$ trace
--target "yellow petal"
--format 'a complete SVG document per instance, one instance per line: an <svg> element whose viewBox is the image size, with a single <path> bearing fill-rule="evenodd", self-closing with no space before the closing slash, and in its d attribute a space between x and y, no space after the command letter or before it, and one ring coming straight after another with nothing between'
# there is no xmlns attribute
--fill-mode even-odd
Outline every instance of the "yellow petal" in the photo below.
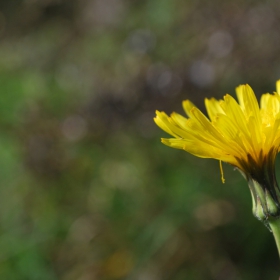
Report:
<svg viewBox="0 0 280 280"><path fill-rule="evenodd" d="M162 137L161 142L164 144L173 148L180 149L184 149L185 144L184 141L185 140L173 138L169 139L163 138Z"/></svg>
<svg viewBox="0 0 280 280"><path fill-rule="evenodd" d="M156 111L156 117L154 119L155 123L163 130L169 134L175 137L177 137L177 135L173 132L168 123L168 116L163 112Z"/></svg>
<svg viewBox="0 0 280 280"><path fill-rule="evenodd" d="M242 131L243 134L249 137L250 137L248 129L246 125L244 114L240 107L234 98L227 94L224 98L224 102L220 103L223 108L225 112L225 113L231 120L238 129Z"/></svg>
<svg viewBox="0 0 280 280"><path fill-rule="evenodd" d="M242 85L238 87L237 87L236 91L238 99L240 105L243 110L245 116L249 119L250 116L254 116L255 120L257 123L257 125L260 125L260 114L258 102L254 93L252 89L249 85Z"/></svg>
<svg viewBox="0 0 280 280"><path fill-rule="evenodd" d="M208 115L211 120L214 120L216 115L220 114L224 114L224 111L221 106L219 101L214 98L208 99L206 97L205 101L205 105Z"/></svg>
<svg viewBox="0 0 280 280"><path fill-rule="evenodd" d="M179 114L175 112L174 111L171 115L171 117L176 124L183 129L187 129L187 125L188 119Z"/></svg>
<svg viewBox="0 0 280 280"><path fill-rule="evenodd" d="M260 101L261 107L261 113L269 116L272 118L276 118L274 117L279 114L280 110L280 96L276 94L274 95L269 94L267 93L268 94L263 94Z"/></svg>
<svg viewBox="0 0 280 280"><path fill-rule="evenodd" d="M183 108L187 116L190 117L190 113L192 109L192 108L196 107L192 102L188 100L185 100L182 102Z"/></svg>
<svg viewBox="0 0 280 280"><path fill-rule="evenodd" d="M276 90L279 96L280 94L280 81L279 79L276 83Z"/></svg>

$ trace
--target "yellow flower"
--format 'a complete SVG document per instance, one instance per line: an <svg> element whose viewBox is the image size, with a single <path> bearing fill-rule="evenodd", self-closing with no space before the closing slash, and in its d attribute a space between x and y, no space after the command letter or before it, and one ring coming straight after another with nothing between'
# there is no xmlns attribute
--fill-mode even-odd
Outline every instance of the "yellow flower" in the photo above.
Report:
<svg viewBox="0 0 280 280"><path fill-rule="evenodd" d="M240 85L236 90L238 102L228 94L225 95L223 100L209 99L205 99L205 104L208 117L203 114L195 105L188 100L183 101L183 107L188 119L175 112L169 116L163 112L156 111L155 123L161 128L174 137L169 139L163 138L161 142L173 148L182 149L196 156L204 158L211 158L219 160L222 176L222 181L224 182L223 174L221 164L222 161L230 164L238 168L248 181L253 200L253 212L258 219L265 221L270 217L280 217L280 191L276 181L275 172L275 159L280 147L280 79L276 84L277 91L273 94L263 94L260 101L260 107L253 91L249 85Z"/></svg>
<svg viewBox="0 0 280 280"><path fill-rule="evenodd" d="M205 99L205 104L209 119L192 103L188 100L183 101L183 108L189 118L186 118L174 112L170 117L163 112L156 111L155 123L174 138L168 139L163 138L162 142L167 145L174 148L182 149L196 156L204 158L212 158L229 163L237 167L246 174L251 174L264 167L263 165L273 164L280 145L280 79L277 83L277 92L273 94L265 94L261 96L260 107L253 91L249 85L241 85L235 89L239 103L230 95L226 94L223 100L209 99Z"/></svg>

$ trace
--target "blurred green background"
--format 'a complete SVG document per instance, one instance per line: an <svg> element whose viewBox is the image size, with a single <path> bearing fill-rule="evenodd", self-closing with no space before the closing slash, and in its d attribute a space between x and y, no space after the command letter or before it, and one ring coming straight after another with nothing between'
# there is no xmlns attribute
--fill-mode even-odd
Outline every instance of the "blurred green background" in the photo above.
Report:
<svg viewBox="0 0 280 280"><path fill-rule="evenodd" d="M182 151L168 148L160 143L160 137L168 136L153 123L155 109L182 113L181 100L190 99L205 112L203 103L204 97L222 98L225 93L234 94L235 87L242 83L249 83L258 94L275 91L275 81L280 78L280 7L277 1L256 1L120 0L48 0L4 1L0 3L0 179L0 279L17 280L57 279L68 280L230 280L241 279L250 280L277 279L280 274L278 257L272 234L251 215L251 199L246 182L232 167L224 165L226 183L222 185L218 161L196 158Z"/></svg>

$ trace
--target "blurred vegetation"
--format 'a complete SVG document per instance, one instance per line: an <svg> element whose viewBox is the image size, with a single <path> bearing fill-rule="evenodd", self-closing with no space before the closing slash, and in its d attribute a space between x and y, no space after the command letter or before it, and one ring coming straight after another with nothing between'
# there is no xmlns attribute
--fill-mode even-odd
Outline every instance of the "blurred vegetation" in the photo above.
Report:
<svg viewBox="0 0 280 280"><path fill-rule="evenodd" d="M275 82L280 76L280 7L276 1L247 1L119 0L26 0L2 1L0 3L0 156L1 167L0 208L0 279L16 279L108 280L120 279L135 280L230 280L241 279L252 280L275 279L280 275L277 252L272 234L251 215L251 199L245 180L229 166L224 165L226 184L221 183L218 162L196 158L181 151L173 150L162 145L159 138L166 135L153 124L154 110L181 111L181 100L190 99L202 109L204 97L221 98L227 92L234 94L234 88L242 83L249 83L258 94L275 91Z"/></svg>

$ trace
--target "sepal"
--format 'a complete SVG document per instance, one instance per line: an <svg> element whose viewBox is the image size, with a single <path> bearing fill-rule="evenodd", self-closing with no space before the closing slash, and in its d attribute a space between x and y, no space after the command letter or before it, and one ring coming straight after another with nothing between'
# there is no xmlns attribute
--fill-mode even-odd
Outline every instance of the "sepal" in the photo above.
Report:
<svg viewBox="0 0 280 280"><path fill-rule="evenodd" d="M254 215L257 219L261 221L270 229L269 222L272 219L278 219L280 216L280 208L279 199L278 195L275 197L272 196L269 191L271 188L266 188L266 186L263 186L253 179L249 178L248 183L252 198L253 209L252 210ZM276 184L275 188L278 189L278 187Z"/></svg>

